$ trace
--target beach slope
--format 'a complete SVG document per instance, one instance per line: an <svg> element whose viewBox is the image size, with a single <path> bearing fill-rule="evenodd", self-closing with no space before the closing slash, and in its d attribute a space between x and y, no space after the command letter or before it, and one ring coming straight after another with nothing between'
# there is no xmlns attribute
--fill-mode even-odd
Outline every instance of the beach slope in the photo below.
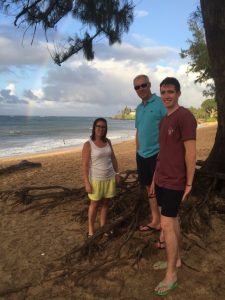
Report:
<svg viewBox="0 0 225 300"><path fill-rule="evenodd" d="M68 279L69 277L61 271L62 257L76 247L83 244L86 238L87 222L81 224L76 217L77 213L87 207L87 198L83 188L80 150L68 150L70 151L48 153L24 157L0 160L0 167L4 168L17 163L24 159L42 164L41 168L34 168L20 171L0 176L0 185L1 197L0 201L1 221L0 250L0 299L11 300L47 300L51 299L60 300L80 300L109 299L134 300L159 299L152 294L154 288L162 278L164 271L152 271L152 263L165 257L164 251L156 251L143 256L138 266L122 266L112 267L109 272L95 275L95 280L91 281L89 276L80 284ZM224 282L225 240L224 242L225 218L214 215L212 219L212 230L209 234L206 241L196 240L191 244L184 240L182 250L182 257L185 263L179 271L179 287L172 292L168 299L201 300L224 299L225 286ZM50 192L44 199L36 200L31 204L18 203L15 194L10 195L10 191L20 190L26 187L32 188L47 188L53 186L57 186L70 189L74 191L68 201L63 201L60 205L60 198L51 198L51 189L43 192ZM120 171L135 170L135 141L127 141L113 145L120 167ZM197 139L198 159L203 160L207 157L215 139L216 125L212 124L198 129ZM143 233L143 240L151 233ZM84 276L84 270L80 270L80 277ZM93 262L87 262L90 269ZM68 268L66 273L71 275Z"/></svg>

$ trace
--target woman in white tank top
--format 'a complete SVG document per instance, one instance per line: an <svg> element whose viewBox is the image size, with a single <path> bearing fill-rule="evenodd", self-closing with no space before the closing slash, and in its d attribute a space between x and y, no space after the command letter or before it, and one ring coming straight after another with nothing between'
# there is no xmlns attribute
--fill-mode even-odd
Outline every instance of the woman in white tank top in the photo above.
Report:
<svg viewBox="0 0 225 300"><path fill-rule="evenodd" d="M83 147L82 154L83 172L85 189L88 195L90 202L88 213L88 236L92 236L94 233L94 225L98 209L100 207L100 226L104 226L106 224L109 205L109 200L115 196L116 192L116 182L119 182L118 164L110 140L106 138L107 132L107 121L103 118L98 118L93 122L92 134L89 141L86 142Z"/></svg>

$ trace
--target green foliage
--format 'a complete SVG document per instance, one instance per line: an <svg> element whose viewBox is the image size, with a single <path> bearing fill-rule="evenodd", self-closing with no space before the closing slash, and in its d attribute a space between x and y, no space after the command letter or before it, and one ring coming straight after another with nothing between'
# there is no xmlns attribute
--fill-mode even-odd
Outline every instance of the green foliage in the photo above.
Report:
<svg viewBox="0 0 225 300"><path fill-rule="evenodd" d="M202 108L198 108L190 107L189 109L193 114L197 120L202 119L200 120L205 120L207 118L207 114L206 113Z"/></svg>
<svg viewBox="0 0 225 300"><path fill-rule="evenodd" d="M201 108L205 111L210 118L215 118L217 115L217 104L215 100L216 99L208 99L206 100L201 104Z"/></svg>
<svg viewBox="0 0 225 300"><path fill-rule="evenodd" d="M197 120L200 120L204 122L209 122L216 121L217 119L217 104L215 99L208 99L204 101L203 101L200 108L198 108L190 107L189 109L193 114Z"/></svg>
<svg viewBox="0 0 225 300"><path fill-rule="evenodd" d="M14 24L18 27L22 24L29 28L33 28L33 38L37 28L37 26L42 26L47 37L47 31L51 29L55 29L59 21L63 18L70 16L81 23L82 29L78 31L79 35L75 32L74 37L68 37L68 44L60 51L55 50L52 56L55 63L59 65L73 55L82 50L85 58L90 61L94 58L93 41L95 38L105 36L110 45L121 42L122 34L128 31L133 21L133 13L134 5L132 0L78 0L74 1L70 0L38 0L34 1L26 0L21 1L15 0L0 0L0 10L10 16L12 11L15 16Z"/></svg>
<svg viewBox="0 0 225 300"><path fill-rule="evenodd" d="M133 120L135 119L135 115L136 114L132 113L132 109L126 106L125 108L121 110L121 114L120 112L119 114L114 116L115 119L122 119L129 120Z"/></svg>
<svg viewBox="0 0 225 300"><path fill-rule="evenodd" d="M188 21L189 29L192 33L193 39L191 40L187 40L188 44L189 44L189 48L185 50L181 48L181 52L180 54L181 58L190 58L188 73L191 72L197 73L197 78L195 82L206 83L207 89L203 93L204 96L215 96L215 87L214 82L207 82L213 78L212 69L210 64L204 29L202 18L202 14L200 9L198 6L197 9L194 13L192 13Z"/></svg>
<svg viewBox="0 0 225 300"><path fill-rule="evenodd" d="M117 119L130 120L135 120L135 116L133 115L123 115Z"/></svg>
<svg viewBox="0 0 225 300"><path fill-rule="evenodd" d="M126 106L121 112L122 115L126 115L130 114L131 110L132 112L131 108L129 108Z"/></svg>

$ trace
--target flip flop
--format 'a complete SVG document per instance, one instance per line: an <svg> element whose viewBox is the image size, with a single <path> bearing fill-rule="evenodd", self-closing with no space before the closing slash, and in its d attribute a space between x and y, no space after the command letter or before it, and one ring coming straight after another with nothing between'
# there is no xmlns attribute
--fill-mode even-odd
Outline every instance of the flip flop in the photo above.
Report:
<svg viewBox="0 0 225 300"><path fill-rule="evenodd" d="M163 284L161 281L156 288L164 289L163 291L157 290L154 291L155 294L159 296L164 296L168 295L170 291L174 289L178 286L177 282L175 282L172 284Z"/></svg>
<svg viewBox="0 0 225 300"><path fill-rule="evenodd" d="M166 244L165 241L160 241L160 239L159 239L155 241L156 243L156 248L160 250L162 250L166 248Z"/></svg>
<svg viewBox="0 0 225 300"><path fill-rule="evenodd" d="M92 235L88 233L86 235L88 239L93 237L93 233Z"/></svg>
<svg viewBox="0 0 225 300"><path fill-rule="evenodd" d="M139 231L145 232L146 231L160 231L160 229L155 228L148 225L140 225L139 227Z"/></svg>
<svg viewBox="0 0 225 300"><path fill-rule="evenodd" d="M167 261L157 261L157 262L152 265L154 266L152 266L154 270L162 270L167 268Z"/></svg>
<svg viewBox="0 0 225 300"><path fill-rule="evenodd" d="M114 232L115 231L111 230L108 232L104 233L104 236L108 237L112 237L114 233Z"/></svg>
<svg viewBox="0 0 225 300"><path fill-rule="evenodd" d="M154 270L160 270L167 269L167 261L157 261L157 262L152 265L154 266L152 266ZM181 268L181 265L177 266L175 267L177 268Z"/></svg>

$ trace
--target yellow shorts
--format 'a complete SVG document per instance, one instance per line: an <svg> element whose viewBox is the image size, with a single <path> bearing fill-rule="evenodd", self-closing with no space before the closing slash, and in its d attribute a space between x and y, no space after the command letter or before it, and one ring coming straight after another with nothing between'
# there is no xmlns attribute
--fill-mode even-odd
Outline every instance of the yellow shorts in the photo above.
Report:
<svg viewBox="0 0 225 300"><path fill-rule="evenodd" d="M116 194L116 182L115 177L113 177L107 180L90 180L90 181L92 188L93 189L91 194L88 194L89 199L95 201L102 200L100 199L113 198Z"/></svg>

